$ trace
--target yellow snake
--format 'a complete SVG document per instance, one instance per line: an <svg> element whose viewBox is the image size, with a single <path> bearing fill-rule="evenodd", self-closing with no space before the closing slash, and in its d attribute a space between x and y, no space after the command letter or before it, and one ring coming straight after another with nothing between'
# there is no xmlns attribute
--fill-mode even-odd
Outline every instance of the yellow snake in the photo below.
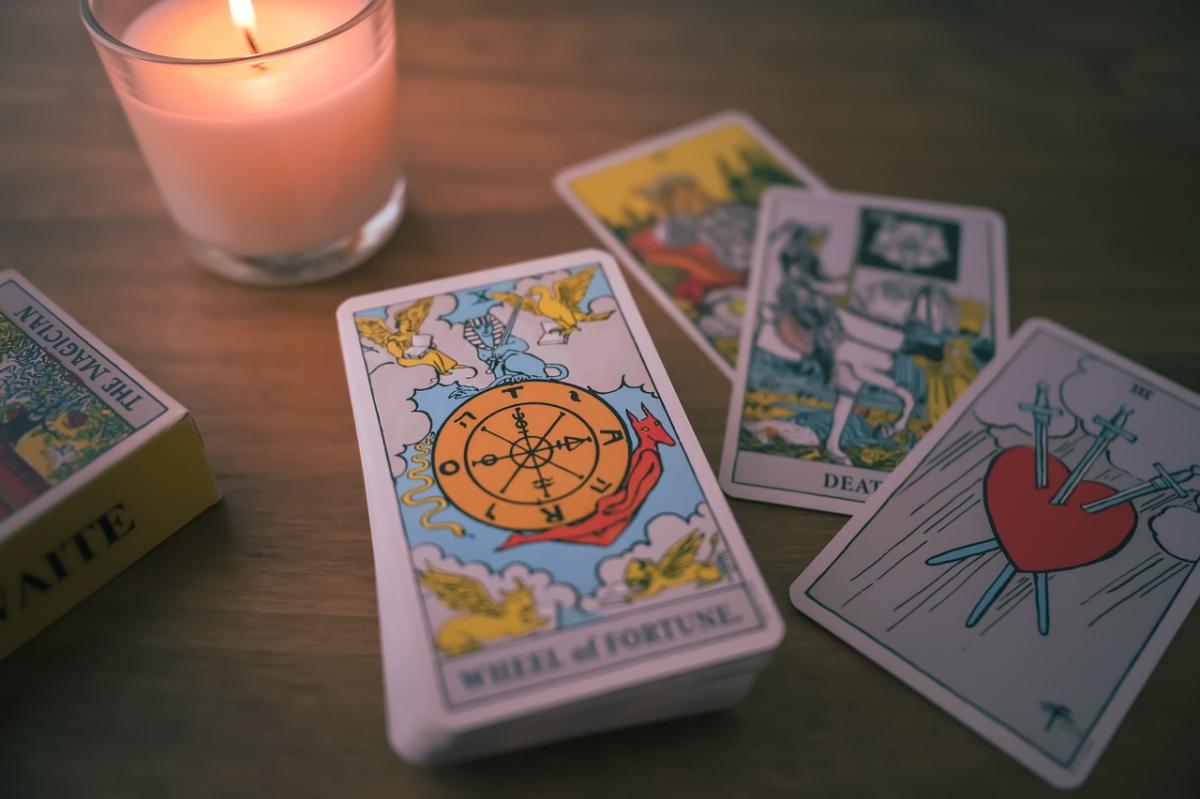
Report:
<svg viewBox="0 0 1200 799"><path fill-rule="evenodd" d="M417 495L433 487L434 481L428 473L430 469L430 443L432 436L428 436L414 446L415 451L409 459L414 464L405 475L410 480L421 483L405 492L401 497L403 504L408 506L433 505L422 514L420 521L425 529L443 529L451 531L456 537L464 534L463 526L455 522L434 522L430 520L434 514L439 513L448 507L447 501L442 496L428 496L418 499Z"/></svg>

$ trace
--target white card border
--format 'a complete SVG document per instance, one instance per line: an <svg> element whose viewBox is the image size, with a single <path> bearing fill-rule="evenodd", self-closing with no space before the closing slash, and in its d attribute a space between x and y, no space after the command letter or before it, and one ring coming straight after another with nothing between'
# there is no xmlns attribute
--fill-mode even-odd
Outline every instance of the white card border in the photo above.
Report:
<svg viewBox="0 0 1200 799"><path fill-rule="evenodd" d="M1128 359L1049 320L1035 317L1025 322L1010 341L956 401L947 415L925 436L867 502L793 582L788 592L793 606L909 686L1058 789L1074 789L1083 784L1200 594L1200 568L1194 568L1113 694L1086 741L1082 742L1073 768L1062 767L1008 729L958 697L894 653L807 596L807 592L865 526L902 482L915 470L1030 337L1042 331L1061 338L1153 384L1169 386L1174 392L1200 407L1200 396Z"/></svg>
<svg viewBox="0 0 1200 799"><path fill-rule="evenodd" d="M805 188L798 190L827 195L831 191L823 181L748 114L739 110L726 110L679 128L646 139L562 170L554 177L554 186L560 195L587 226L620 261L643 287L729 380L734 379L734 367L724 360L693 322L675 304L634 255L604 224L571 189L571 181L665 148L679 141L694 138L716 128L732 124L740 125L759 141L772 156L804 181Z"/></svg>
<svg viewBox="0 0 1200 799"><path fill-rule="evenodd" d="M761 261L766 244L768 222L774 207L796 194L810 200L813 194L788 187L771 187L764 195L760 209L749 282L747 287L745 312L727 415L723 448L718 472L722 488L731 496L801 508L852 515L870 499L857 500L763 486L752 486L733 481L733 471L738 451L737 445L751 353L761 304L760 289L763 276ZM934 216L983 217L994 226L990 255L995 265L990 281L993 299L991 308L997 353L1009 339L1008 269L1007 264L1006 225L1003 217L993 210L979 207L860 193L839 193L819 198L819 202L852 206L874 205L909 210ZM870 469L851 467L849 473L856 479L872 479L882 481L875 494L883 490L883 481L889 473ZM818 468L805 462L805 468Z"/></svg>

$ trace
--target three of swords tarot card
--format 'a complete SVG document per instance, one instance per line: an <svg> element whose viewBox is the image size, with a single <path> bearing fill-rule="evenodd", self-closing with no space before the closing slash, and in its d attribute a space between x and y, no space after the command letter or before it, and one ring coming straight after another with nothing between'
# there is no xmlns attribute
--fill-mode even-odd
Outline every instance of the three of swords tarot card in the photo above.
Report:
<svg viewBox="0 0 1200 799"><path fill-rule="evenodd" d="M556 188L569 204L727 377L733 377L760 198L770 186L787 185L822 194L828 190L819 178L754 120L740 112L724 112L562 171L556 178Z"/></svg>
<svg viewBox="0 0 1200 799"><path fill-rule="evenodd" d="M781 638L781 622L611 256L589 250L351 299L339 309L338 320L362 457L375 545L392 739L406 755L418 750L431 730L466 729L769 652Z"/></svg>
<svg viewBox="0 0 1200 799"><path fill-rule="evenodd" d="M794 583L791 594L794 605L1057 787L1074 787L1083 782L1200 592L1196 565L1200 555L1200 397L1048 321L1029 321L877 492Z"/></svg>

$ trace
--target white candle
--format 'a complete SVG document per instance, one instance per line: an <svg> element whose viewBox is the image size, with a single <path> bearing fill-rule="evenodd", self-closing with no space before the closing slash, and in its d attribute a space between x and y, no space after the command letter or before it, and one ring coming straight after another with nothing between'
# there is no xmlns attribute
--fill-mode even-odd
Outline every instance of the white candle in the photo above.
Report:
<svg viewBox="0 0 1200 799"><path fill-rule="evenodd" d="M350 235L388 202L397 180L394 37L390 17L384 29L360 24L325 40L277 55L272 52L314 40L356 17L368 0L253 0L254 23L237 25L231 11L244 13L249 0L160 0L135 18L121 37L127 45L145 52L185 59L221 59L250 55L252 42L264 56L259 60L206 64L140 61L124 75L112 75L116 91L162 195L179 226L193 238L240 256L268 256L310 251Z"/></svg>

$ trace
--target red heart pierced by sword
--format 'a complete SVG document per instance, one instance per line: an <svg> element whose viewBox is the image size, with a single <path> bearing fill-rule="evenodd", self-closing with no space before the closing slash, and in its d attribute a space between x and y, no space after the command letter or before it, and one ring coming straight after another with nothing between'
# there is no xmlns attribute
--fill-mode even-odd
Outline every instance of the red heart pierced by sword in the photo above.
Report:
<svg viewBox="0 0 1200 799"><path fill-rule="evenodd" d="M1082 509L1082 505L1116 494L1115 488L1093 481L1080 481L1064 505L1053 505L1049 502L1070 473L1062 461L1046 454L1047 487L1038 490L1035 485L1035 450L1027 445L1007 448L993 460L984 481L985 507L996 538L1014 566L1021 572L1045 572L1066 570L1096 562L1114 554L1129 540L1136 526L1136 514L1129 502L1092 514Z"/></svg>

